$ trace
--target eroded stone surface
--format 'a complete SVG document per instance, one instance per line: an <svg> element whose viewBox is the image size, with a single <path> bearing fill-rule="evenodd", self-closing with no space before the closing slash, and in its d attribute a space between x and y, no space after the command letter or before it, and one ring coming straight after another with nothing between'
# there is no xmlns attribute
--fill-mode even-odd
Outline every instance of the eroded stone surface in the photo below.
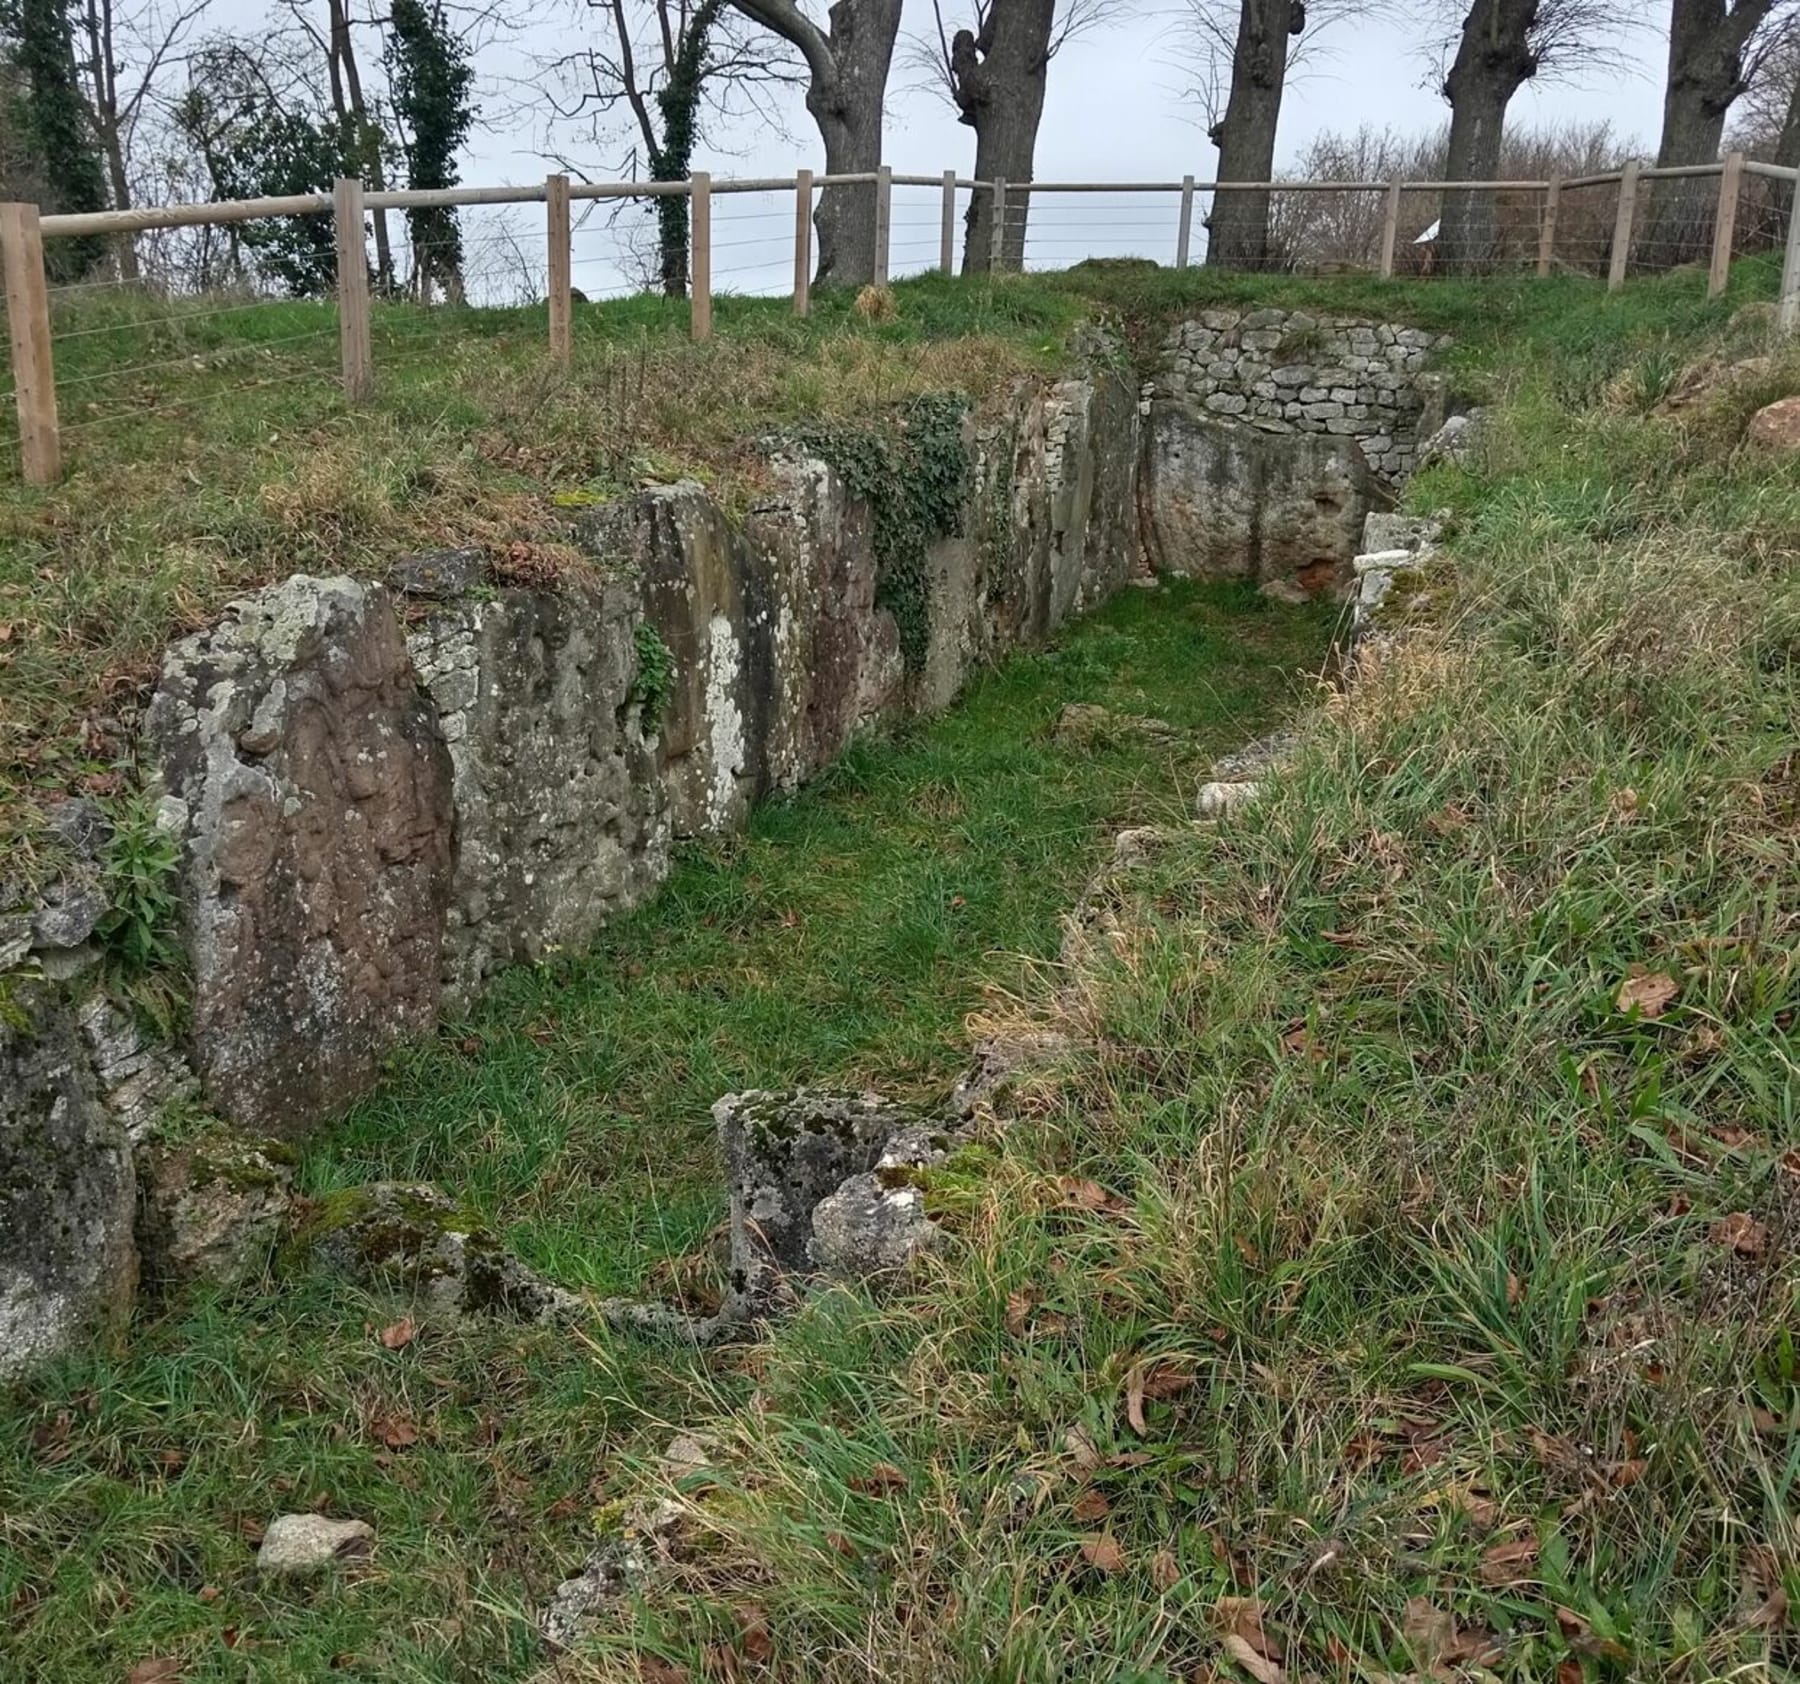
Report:
<svg viewBox="0 0 1800 1684"><path fill-rule="evenodd" d="M192 1056L214 1106L241 1127L291 1136L337 1111L368 1086L389 1046L435 1022L452 850L451 764L434 713L418 687L388 592L349 580L298 576L231 605L218 625L171 648L145 725L184 845L183 902L193 979Z"/></svg>
<svg viewBox="0 0 1800 1684"><path fill-rule="evenodd" d="M638 592L629 582L594 583L572 578L553 590L507 589L485 598L457 598L413 627L407 642L421 679L436 708L453 766L457 848L443 955L447 998L460 1007L473 999L489 975L513 963L538 961L550 948L581 949L610 918L643 902L668 875L670 818L657 766L657 718L647 717L640 677Z"/></svg>
<svg viewBox="0 0 1800 1684"><path fill-rule="evenodd" d="M135 1192L131 1151L122 1127L101 1102L84 1045L71 1013L52 991L24 985L10 990L8 1014L0 1017L0 1381L10 1380L45 1358L120 1333L130 1308L139 1268L133 1232Z"/></svg>
<svg viewBox="0 0 1800 1684"><path fill-rule="evenodd" d="M810 1250L812 1265L828 1276L853 1283L902 1272L941 1243L942 1234L926 1209L921 1173L947 1157L947 1137L924 1128L910 1126L891 1138L882 1150L872 1170L850 1176L813 1208Z"/></svg>
<svg viewBox="0 0 1800 1684"><path fill-rule="evenodd" d="M1218 820L1237 812L1253 803L1262 794L1262 784L1252 781L1220 781L1207 782L1199 790L1196 801L1196 814L1202 820Z"/></svg>
<svg viewBox="0 0 1800 1684"><path fill-rule="evenodd" d="M1758 411L1751 421L1748 431L1749 442L1761 448L1785 454L1800 452L1800 395L1770 404Z"/></svg>
<svg viewBox="0 0 1800 1684"><path fill-rule="evenodd" d="M1373 496L1372 479L1353 439L1267 433L1212 418L1185 401L1164 399L1151 404L1144 470L1144 544L1157 573L1207 579L1288 580L1314 596L1335 587L1347 576Z"/></svg>

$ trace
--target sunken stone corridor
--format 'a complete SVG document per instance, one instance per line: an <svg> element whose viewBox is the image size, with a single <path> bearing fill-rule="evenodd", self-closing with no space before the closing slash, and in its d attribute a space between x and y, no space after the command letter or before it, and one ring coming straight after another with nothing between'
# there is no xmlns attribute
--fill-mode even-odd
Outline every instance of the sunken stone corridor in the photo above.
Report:
<svg viewBox="0 0 1800 1684"><path fill-rule="evenodd" d="M705 1293L644 1289L580 1293L513 1254L420 1148L421 1175L299 1194L300 1144L384 1103L383 1077L524 968L583 953L612 925L656 898L687 849L728 846L761 802L819 779L865 739L951 708L974 676L1118 600L1182 638L1170 594L1227 581L1264 614L1302 614L1313 661L1331 603L1372 606L1420 534L1382 513L1447 417L1432 337L1403 327L1262 310L1208 314L1175 327L1146 382L1099 340L1086 373L1020 385L998 414L923 404L909 425L925 494L859 489L829 449L773 440L754 504L728 513L698 483L663 484L571 518L585 566L555 578L509 581L473 549L397 557L382 577L296 575L253 593L168 649L138 733L158 828L177 848L184 1009L160 1032L132 1000L107 993L93 938L108 910L96 870L82 865L0 921L0 1376L15 1381L62 1353L131 1338L133 1317L184 1292L229 1290L275 1268L323 1265L437 1316L494 1315L707 1346L777 1312L814 1277L862 1279L904 1266L936 1239L917 1179L950 1156L1005 1059L977 1060L948 1104L928 1114L871 1093L798 1090L711 1095L730 1201L717 1282ZM1066 753L1086 754L1082 735L1128 729L1160 755L1173 725L1074 706L1058 728ZM366 1528L266 1536L280 1567L367 1548ZM98 862L108 827L95 806L71 799L53 817L77 861ZM629 1565L602 1559L560 1593L550 1626L618 1586ZM1202 814L1227 809L1267 760L1252 757L1201 791ZM1182 679L1196 693L1224 680L1198 666Z"/></svg>

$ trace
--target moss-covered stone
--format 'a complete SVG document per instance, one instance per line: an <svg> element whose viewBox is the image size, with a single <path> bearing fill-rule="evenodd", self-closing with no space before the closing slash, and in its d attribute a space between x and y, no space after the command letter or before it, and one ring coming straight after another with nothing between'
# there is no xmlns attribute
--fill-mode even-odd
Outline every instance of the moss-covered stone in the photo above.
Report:
<svg viewBox="0 0 1800 1684"><path fill-rule="evenodd" d="M285 1142L245 1136L210 1118L165 1139L152 1139L141 1152L138 1167L140 1194L138 1236L147 1278L163 1289L194 1283L231 1287L262 1272L292 1202L292 1182L299 1155Z"/></svg>
<svg viewBox="0 0 1800 1684"><path fill-rule="evenodd" d="M307 1202L280 1257L284 1273L318 1262L374 1289L406 1295L447 1320L474 1313L537 1322L581 1311L581 1300L541 1278L511 1253L475 1214L437 1188L424 1184L379 1183L338 1191Z"/></svg>

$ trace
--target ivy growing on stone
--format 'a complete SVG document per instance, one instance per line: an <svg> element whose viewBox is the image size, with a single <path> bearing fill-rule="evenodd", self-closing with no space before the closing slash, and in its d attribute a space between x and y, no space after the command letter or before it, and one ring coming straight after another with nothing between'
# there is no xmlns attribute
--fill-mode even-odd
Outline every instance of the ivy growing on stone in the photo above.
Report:
<svg viewBox="0 0 1800 1684"><path fill-rule="evenodd" d="M932 543L961 534L973 464L965 430L969 401L961 394L930 394L901 405L886 425L868 428L818 424L797 429L794 442L829 465L852 494L864 500L871 509L877 573L877 604L894 614L907 672L922 671L930 642L928 552Z"/></svg>

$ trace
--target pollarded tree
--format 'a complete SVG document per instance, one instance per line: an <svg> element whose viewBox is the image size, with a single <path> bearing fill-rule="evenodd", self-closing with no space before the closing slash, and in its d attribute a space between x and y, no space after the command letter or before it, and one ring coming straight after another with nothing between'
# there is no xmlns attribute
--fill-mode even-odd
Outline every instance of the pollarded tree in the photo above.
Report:
<svg viewBox="0 0 1800 1684"><path fill-rule="evenodd" d="M1442 76L1442 91L1452 110L1444 180L1482 182L1496 179L1505 131L1506 112L1516 92L1532 79L1617 63L1617 43L1635 21L1619 0L1473 0L1456 37L1454 54ZM1445 192L1437 247L1439 266L1453 273L1488 263L1495 252L1497 233L1496 196L1492 189L1467 188Z"/></svg>
<svg viewBox="0 0 1800 1684"><path fill-rule="evenodd" d="M1733 105L1748 91L1759 41L1787 7L1787 0L1673 0L1663 125L1656 166L1667 167L1712 163L1719 157L1727 117ZM1660 262L1677 263L1692 259L1705 247L1707 214L1716 190L1706 179L1658 181L1641 243L1647 255Z"/></svg>
<svg viewBox="0 0 1800 1684"><path fill-rule="evenodd" d="M787 41L805 60L808 79L806 104L821 133L826 174L862 174L875 172L882 164L884 100L900 24L901 0L837 0L830 8L824 30L792 0L731 0L738 12ZM862 285L873 276L875 251L875 193L867 187L854 184L821 189L815 220L818 235L817 278L821 284Z"/></svg>
<svg viewBox="0 0 1800 1684"><path fill-rule="evenodd" d="M1310 52L1320 51L1327 31L1335 24L1357 17L1368 19L1392 10L1384 0L1238 0L1189 0L1189 19L1201 73L1196 92L1210 118L1208 136L1219 153L1215 174L1220 182L1263 183L1273 179L1278 127L1285 90L1294 72ZM1270 264L1271 193L1266 189L1250 188L1216 192L1208 219L1207 265L1232 269L1259 270Z"/></svg>
<svg viewBox="0 0 1800 1684"><path fill-rule="evenodd" d="M401 127L408 188L434 190L454 186L458 178L456 159L476 115L471 100L473 74L466 47L448 23L440 0L394 0L385 55L394 112ZM453 302L461 302L464 293L460 229L454 209L447 207L423 207L406 211L413 259L413 282L421 299L429 301L435 284Z"/></svg>
<svg viewBox="0 0 1800 1684"><path fill-rule="evenodd" d="M1001 178L1010 186L1031 183L1050 62L1071 39L1097 23L1114 8L1111 0L976 0L968 26L950 31L940 0L933 0L935 35L928 41L914 41L912 57L923 62L976 137L974 177L985 182ZM973 194L966 220L964 273L987 271L992 262L992 195ZM1008 201L1001 267L1017 271L1023 264L1029 196L1020 194Z"/></svg>

